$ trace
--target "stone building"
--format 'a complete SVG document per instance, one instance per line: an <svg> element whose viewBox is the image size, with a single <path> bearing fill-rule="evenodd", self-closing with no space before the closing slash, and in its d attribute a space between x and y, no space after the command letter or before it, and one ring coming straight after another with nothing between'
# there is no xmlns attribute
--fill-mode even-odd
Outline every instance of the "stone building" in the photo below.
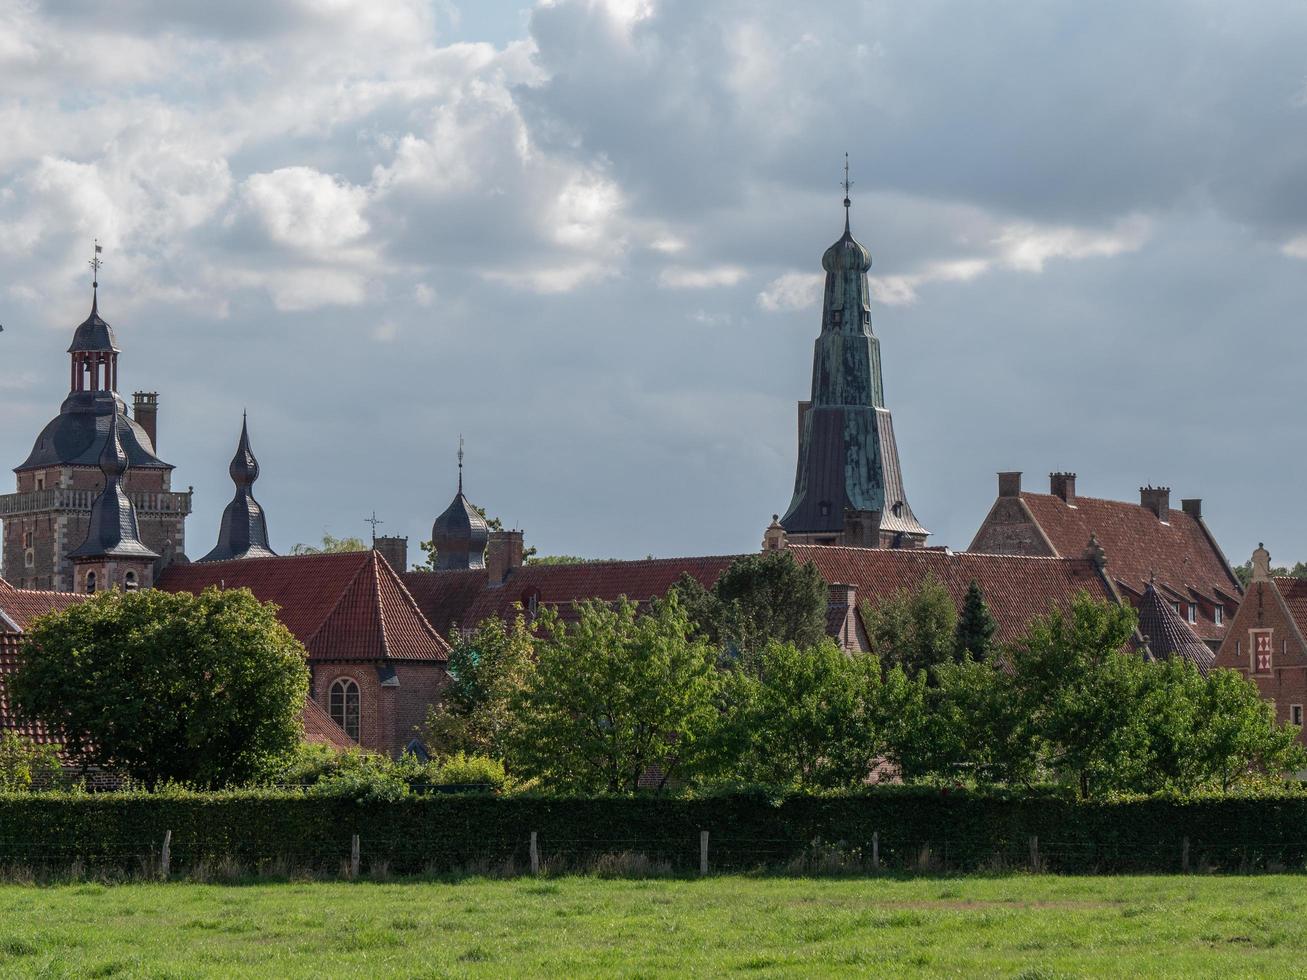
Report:
<svg viewBox="0 0 1307 980"><path fill-rule="evenodd" d="M3 522L2 574L13 586L71 592L75 588L71 552L86 539L92 515L92 506L104 485L100 462L115 421L128 467L121 486L138 514L140 538L145 547L159 556L158 567L185 557L185 520L191 509L191 493L172 490L172 466L156 456L158 394L136 392L132 418L117 390L119 352L111 326L99 316L97 296L87 319L77 327L70 347L70 389L56 417L40 432L27 459L16 468L16 492L0 496L0 518Z"/></svg>
<svg viewBox="0 0 1307 980"><path fill-rule="evenodd" d="M825 278L821 332L815 343L810 400L798 403L798 457L793 498L783 517L774 520L768 534L767 547L781 547L782 538L792 544L818 544L872 547L922 547L929 533L916 519L906 499L891 415L884 402L879 339L872 333L867 273L871 265L870 253L851 235L849 217L850 199L845 197L846 222L843 236L822 255Z"/></svg>
<svg viewBox="0 0 1307 980"><path fill-rule="evenodd" d="M1076 473L1051 473L1048 494L1024 491L1021 472L998 473L998 496L967 550L979 553L1074 557L1090 556L1103 564L1114 590L1139 609L1151 584L1207 645L1215 651L1226 634L1226 623L1240 606L1242 591L1238 580L1202 516L1202 500L1184 499L1179 509L1171 508L1169 487L1141 487L1139 503L1086 497L1078 494Z"/></svg>

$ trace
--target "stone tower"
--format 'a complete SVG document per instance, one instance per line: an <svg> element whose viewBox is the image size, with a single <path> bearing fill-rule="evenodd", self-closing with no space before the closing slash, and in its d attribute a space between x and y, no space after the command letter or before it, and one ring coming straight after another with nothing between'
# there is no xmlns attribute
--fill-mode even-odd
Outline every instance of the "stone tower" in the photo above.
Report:
<svg viewBox="0 0 1307 980"><path fill-rule="evenodd" d="M109 416L109 431L99 458L99 468L104 479L103 488L92 504L85 541L68 555L73 565L76 591L90 593L115 587L127 590L150 588L153 584L155 562L161 557L140 542L138 520L133 504L123 488L123 479L129 469L128 457L120 440L118 416L112 412Z"/></svg>
<svg viewBox="0 0 1307 980"><path fill-rule="evenodd" d="M242 428L236 452L229 466L229 474L235 486L234 498L224 509L217 545L199 561L206 561L275 557L275 552L270 548L265 515L252 493L252 488L260 473L259 465L251 450L246 419L243 415Z"/></svg>
<svg viewBox="0 0 1307 980"><path fill-rule="evenodd" d="M0 496L0 517L3 521L3 577L13 585L37 589L72 591L75 586L70 553L87 538L94 503L104 483L99 463L115 425L128 465L121 486L138 514L140 538L146 548L160 556L161 563L184 559L185 520L191 509L191 493L171 491L172 466L157 457L152 434L158 396L144 391L136 396L137 409L150 428L129 417L124 401L117 393L119 352L111 326L98 314L98 296L94 296L90 316L77 328L70 348L70 390L57 415L39 434L28 458L16 468L16 492Z"/></svg>
<svg viewBox="0 0 1307 980"><path fill-rule="evenodd" d="M890 413L884 405L879 340L872 334L867 273L871 265L870 253L851 235L846 174L846 220L843 236L822 255L825 281L821 332L815 343L810 402L799 402L799 446L794 495L780 524L789 543L884 547L921 547L930 533L918 523L906 499Z"/></svg>

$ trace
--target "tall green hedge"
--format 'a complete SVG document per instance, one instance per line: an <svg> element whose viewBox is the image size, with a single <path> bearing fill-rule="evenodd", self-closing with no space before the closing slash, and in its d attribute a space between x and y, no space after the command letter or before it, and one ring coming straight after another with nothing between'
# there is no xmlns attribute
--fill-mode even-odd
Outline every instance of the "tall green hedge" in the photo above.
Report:
<svg viewBox="0 0 1307 980"><path fill-rule="evenodd" d="M870 866L873 835L878 836L881 867L892 869L922 866L954 870L1031 866L1031 837L1036 837L1041 868L1056 872L1181 871L1187 837L1190 867L1241 870L1307 867L1307 795L1246 797L1152 798L1086 803L1052 793L1014 796L886 787L858 795L772 798L757 792L696 799L451 796L413 797L394 802L363 802L286 793L31 795L0 795L0 864L139 868L157 855L165 830L171 830L173 868L183 872L200 861L229 858L250 869L278 858L292 867L334 870L349 856L352 834L360 835L363 867L383 862L393 874L527 864L530 833L537 832L542 859L551 866L579 865L603 853L637 852L686 870L698 867L700 830L710 831L710 867L718 871L784 866L807 855L836 852L842 861Z"/></svg>

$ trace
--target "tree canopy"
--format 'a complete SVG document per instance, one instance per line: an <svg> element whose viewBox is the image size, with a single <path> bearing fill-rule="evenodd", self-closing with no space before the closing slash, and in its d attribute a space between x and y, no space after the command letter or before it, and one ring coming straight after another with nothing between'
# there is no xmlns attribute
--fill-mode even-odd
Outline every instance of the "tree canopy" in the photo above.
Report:
<svg viewBox="0 0 1307 980"><path fill-rule="evenodd" d="M212 587L201 594L108 590L70 608L35 619L25 637L22 662L9 685L20 716L43 722L73 756L110 771L125 773L151 786L170 780L208 788L249 782L270 760L294 748L303 737L301 717L309 681L304 648L277 618L274 606L262 604L247 590L222 591Z"/></svg>
<svg viewBox="0 0 1307 980"><path fill-rule="evenodd" d="M298 543L293 546L291 551L292 555L327 554L366 551L371 547L360 538L356 537L348 537L338 538L325 531L320 545L311 545L303 543Z"/></svg>

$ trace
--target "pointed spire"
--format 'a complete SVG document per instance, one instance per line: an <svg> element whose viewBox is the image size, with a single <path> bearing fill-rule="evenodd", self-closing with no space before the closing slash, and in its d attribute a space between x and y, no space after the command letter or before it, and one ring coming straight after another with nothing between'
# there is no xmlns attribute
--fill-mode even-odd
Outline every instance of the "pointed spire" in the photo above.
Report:
<svg viewBox="0 0 1307 980"><path fill-rule="evenodd" d="M133 558L151 560L160 557L139 541L139 529L136 512L130 498L122 487L122 481L129 468L129 461L121 443L118 412L111 412L108 433L99 458L99 465L105 480L103 490L93 503L87 535L82 545L69 554L69 558Z"/></svg>
<svg viewBox="0 0 1307 980"><path fill-rule="evenodd" d="M237 449L229 467L229 473L235 485L239 488L249 489L258 478L260 472L259 465L250 447L247 422L247 415L243 410L242 421L242 429Z"/></svg>
<svg viewBox="0 0 1307 980"><path fill-rule="evenodd" d="M124 476L129 466L128 459L122 445L119 430L119 416L117 412L111 412L110 417L109 433L101 453L99 461L100 468L105 477L107 487L110 480L118 481Z"/></svg>
<svg viewBox="0 0 1307 980"><path fill-rule="evenodd" d="M252 486L260 476L260 466L250 447L247 413L243 411L241 432L236 452L229 466L229 473L235 486L233 499L224 510L217 545L199 561L212 561L269 557L275 556L275 552L270 548L265 515L252 493Z"/></svg>
<svg viewBox="0 0 1307 980"><path fill-rule="evenodd" d="M850 212L851 204L850 191L852 183L849 177L849 155L847 150L844 155L844 178L842 184L844 191L843 205L846 211L845 234L850 235Z"/></svg>
<svg viewBox="0 0 1307 980"><path fill-rule="evenodd" d="M458 463L458 492L461 496L463 492L463 472L464 450L464 439L460 433L459 440L459 447L457 455Z"/></svg>

